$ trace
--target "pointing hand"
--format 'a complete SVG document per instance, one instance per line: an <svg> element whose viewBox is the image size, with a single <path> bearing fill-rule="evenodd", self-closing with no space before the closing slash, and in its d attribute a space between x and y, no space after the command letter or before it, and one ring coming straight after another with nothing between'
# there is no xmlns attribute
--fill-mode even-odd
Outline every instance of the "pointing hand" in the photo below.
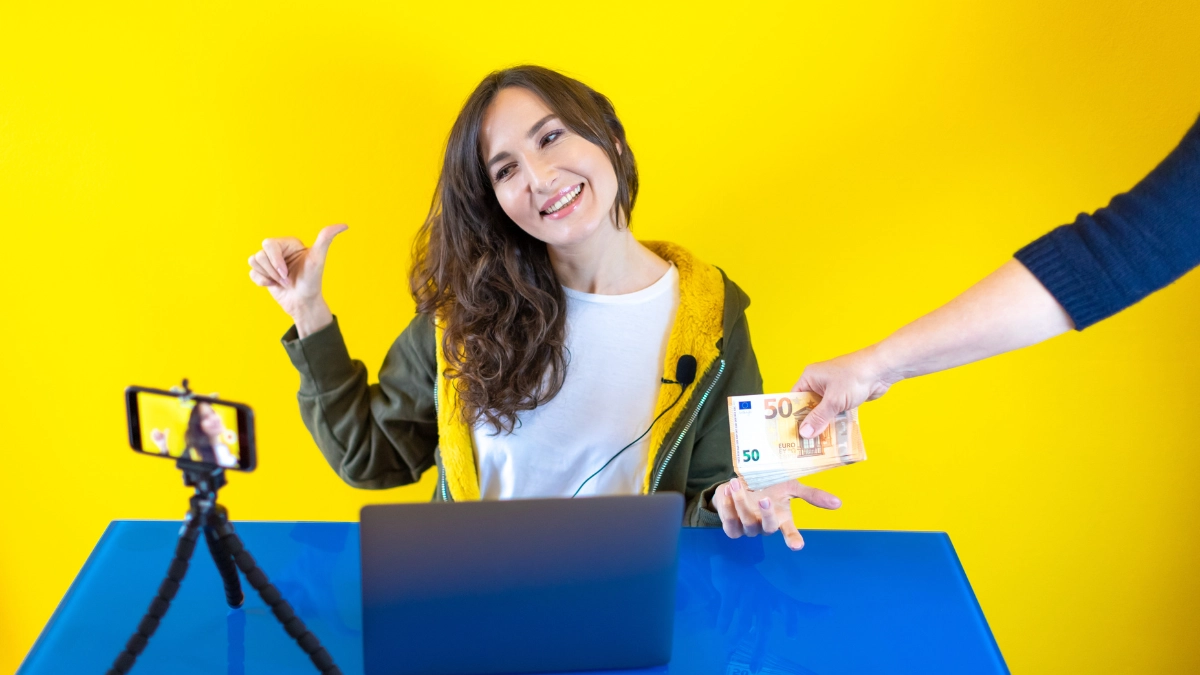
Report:
<svg viewBox="0 0 1200 675"><path fill-rule="evenodd" d="M332 321L332 315L322 295L322 278L329 248L335 236L348 229L343 223L322 228L311 247L306 247L303 242L294 237L270 238L263 241L261 249L249 258L250 276L255 284L266 287L276 301L295 322L301 337L321 329Z"/></svg>

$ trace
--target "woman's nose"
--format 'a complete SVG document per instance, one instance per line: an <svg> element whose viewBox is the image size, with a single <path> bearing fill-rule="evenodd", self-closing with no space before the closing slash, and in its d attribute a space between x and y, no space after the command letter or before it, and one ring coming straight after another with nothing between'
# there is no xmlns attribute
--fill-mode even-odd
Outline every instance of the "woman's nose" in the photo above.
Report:
<svg viewBox="0 0 1200 675"><path fill-rule="evenodd" d="M552 163L543 161L531 161L528 164L531 175L531 186L536 191L549 191L553 189L558 177L558 172L556 168Z"/></svg>

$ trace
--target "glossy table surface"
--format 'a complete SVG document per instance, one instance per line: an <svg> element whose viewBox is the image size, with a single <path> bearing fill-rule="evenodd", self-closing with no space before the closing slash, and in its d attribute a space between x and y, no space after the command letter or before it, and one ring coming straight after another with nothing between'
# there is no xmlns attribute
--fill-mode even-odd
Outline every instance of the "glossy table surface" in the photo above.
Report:
<svg viewBox="0 0 1200 675"><path fill-rule="evenodd" d="M719 530L684 529L681 539L673 655L669 666L623 673L755 675L764 674L929 673L1004 673L1008 671L948 537L942 533L806 530L806 548L797 554L786 549L779 537L730 540ZM20 675L105 672L138 623L169 564L181 523L160 521L115 521L110 524L19 670ZM247 599L244 608L230 611L225 604L220 579L201 538L186 578L162 624L133 669L132 674L315 673L315 669L244 580ZM361 612L358 524L354 523L243 522L234 525L249 551L348 675L362 673Z"/></svg>

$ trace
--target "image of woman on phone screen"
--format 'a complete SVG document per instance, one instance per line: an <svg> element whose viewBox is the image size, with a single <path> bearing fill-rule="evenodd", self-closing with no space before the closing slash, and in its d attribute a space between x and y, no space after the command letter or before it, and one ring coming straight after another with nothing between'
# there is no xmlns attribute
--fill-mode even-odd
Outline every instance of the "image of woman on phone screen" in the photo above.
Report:
<svg viewBox="0 0 1200 675"><path fill-rule="evenodd" d="M762 392L762 381L744 313L750 299L723 272L672 243L638 241L628 229L639 186L633 153L611 101L585 84L543 67L522 66L491 73L472 92L451 129L433 205L416 241L409 282L418 312L389 350L376 384L369 384L365 366L349 356L337 322L320 289L331 241L346 225L324 227L309 248L297 238L270 238L250 259L252 281L265 288L295 322L282 341L301 378L299 397L302 418L331 467L350 485L378 489L413 483L430 467L439 471L434 500L460 500L634 494L676 490L686 497L685 525L720 526L732 537L781 531L791 549L803 546L788 504L794 496L822 508L838 508L840 501L826 493L791 481L753 494L734 476L725 398Z"/></svg>
<svg viewBox="0 0 1200 675"><path fill-rule="evenodd" d="M223 467L238 467L238 461L226 441L227 431L223 420L208 402L200 401L195 404L190 413L185 438L185 453L191 460L217 465Z"/></svg>

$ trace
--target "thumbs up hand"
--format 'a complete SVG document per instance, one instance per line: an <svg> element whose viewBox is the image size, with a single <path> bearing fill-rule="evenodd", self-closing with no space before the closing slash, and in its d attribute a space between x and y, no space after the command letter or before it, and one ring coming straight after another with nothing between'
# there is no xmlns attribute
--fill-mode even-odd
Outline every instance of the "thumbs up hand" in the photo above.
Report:
<svg viewBox="0 0 1200 675"><path fill-rule="evenodd" d="M267 288L275 300L294 321L300 337L304 337L323 328L332 322L332 314L322 295L322 278L329 247L335 236L348 229L344 223L323 228L310 248L295 237L270 238L263 240L262 249L249 257L250 277L254 283Z"/></svg>

